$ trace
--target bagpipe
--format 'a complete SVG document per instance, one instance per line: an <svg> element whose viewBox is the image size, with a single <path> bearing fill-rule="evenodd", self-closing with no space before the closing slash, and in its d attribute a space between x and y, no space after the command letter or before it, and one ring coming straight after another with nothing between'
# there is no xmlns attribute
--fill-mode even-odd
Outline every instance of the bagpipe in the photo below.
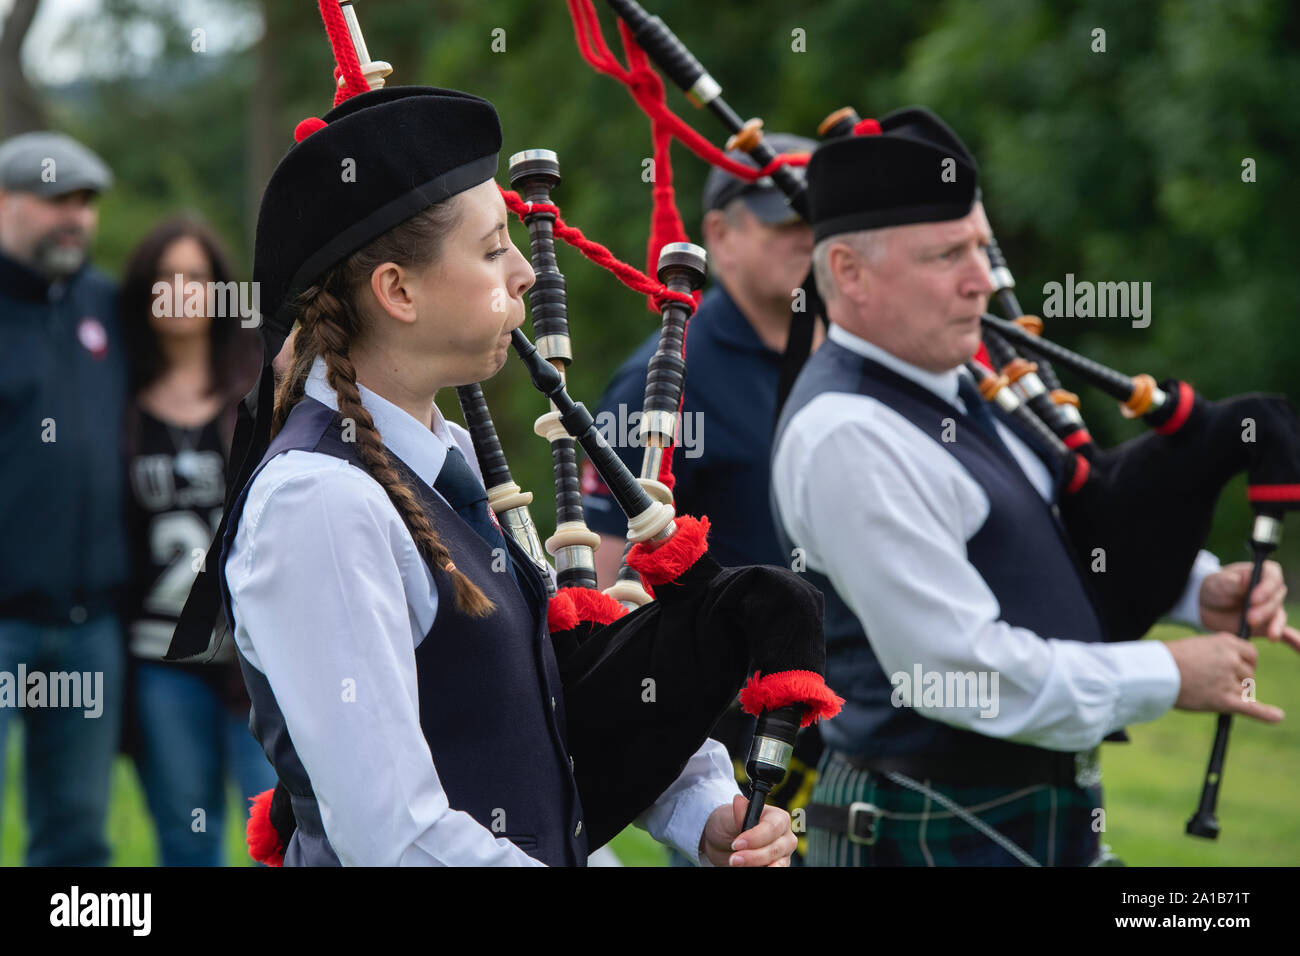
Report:
<svg viewBox="0 0 1300 956"><path fill-rule="evenodd" d="M589 411L566 392L565 372L572 359L563 276L556 265L554 238L559 235L661 305L664 332L647 388L648 453L657 469L671 450L684 373L681 357L685 327L704 277L704 251L685 243L666 245L659 256L661 281L652 280L563 222L549 192L560 181L558 158L548 149L517 152L509 161L511 182L525 194L501 190L507 205L528 227L537 282L527 295L534 342L516 328L512 347L550 407L534 428L549 443L555 477L557 530L543 547L528 508L533 497L514 481L480 385L456 389L492 509L502 527L535 562L551 593L546 614L565 693L569 747L590 847L600 847L643 813L678 776L739 692L745 710L757 717L753 792L745 828L757 823L767 792L784 774L798 728L837 713L842 701L825 686L821 594L791 571L769 567L722 568L707 552L708 519L676 515L667 488L654 471L638 481L601 435ZM639 577L639 596L623 580L622 601L597 590L592 550L600 543L583 518L576 451L581 446L629 520L626 569ZM336 103L382 84L390 65L371 60L351 1L318 0L337 65ZM279 787L262 798L262 820L268 817L283 844L292 826Z"/></svg>
<svg viewBox="0 0 1300 956"><path fill-rule="evenodd" d="M1061 519L1084 567L1103 557L1105 573L1085 575L1110 640L1136 640L1175 605L1209 533L1215 506L1229 479L1246 472L1254 517L1250 533L1252 570L1238 634L1246 639L1249 596L1262 575L1263 562L1279 543L1283 512L1300 507L1300 426L1294 408L1282 396L1250 395L1210 402L1182 381L1123 375L1041 338L1040 320L1025 315L1015 294L1015 279L995 237L990 236L987 251L996 301L1011 322L984 317L982 359L966 363L984 398L1012 415L1034 435L1057 470ZM788 157L779 157L762 141L762 120L743 121L722 96L722 87L659 17L651 15L634 0L607 0L618 17L633 74L646 53L697 107L707 107L732 134L726 148L743 148L784 192L792 209L808 220L805 185ZM659 130L666 128L704 159L745 179L757 178L752 169L737 168L687 128L660 103L662 94L642 76L619 72L602 41L591 0L567 0L582 54L593 66L622 80ZM1097 448L1081 415L1078 397L1062 388L1053 360L1119 400L1127 417L1141 417L1152 430L1108 450ZM805 308L794 310L777 403L780 408L810 352L816 318L826 319L810 273L805 285ZM1232 717L1220 714L1199 807L1186 826L1188 834L1212 838L1219 832L1214 812ZM830 114L817 129L823 138L853 135L862 118L849 106Z"/></svg>

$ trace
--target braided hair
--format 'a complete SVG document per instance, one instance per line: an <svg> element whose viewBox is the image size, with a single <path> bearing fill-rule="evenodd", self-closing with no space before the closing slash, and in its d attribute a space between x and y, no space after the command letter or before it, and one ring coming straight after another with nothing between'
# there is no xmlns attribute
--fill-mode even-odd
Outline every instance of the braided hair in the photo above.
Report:
<svg viewBox="0 0 1300 956"><path fill-rule="evenodd" d="M458 197L451 197L404 222L350 256L302 292L294 302L298 326L294 341L292 365L278 385L271 427L272 437L280 431L294 406L303 399L305 381L318 354L325 360L327 382L337 395L340 416L354 423L359 457L368 474L379 483L411 531L418 549L432 567L442 569L451 576L458 610L471 616L486 617L496 606L452 561L450 554L409 485L401 478L369 412L363 406L349 349L362 330L364 320L357 306L357 294L378 265L389 261L413 269L422 269L436 260L442 244L459 219Z"/></svg>

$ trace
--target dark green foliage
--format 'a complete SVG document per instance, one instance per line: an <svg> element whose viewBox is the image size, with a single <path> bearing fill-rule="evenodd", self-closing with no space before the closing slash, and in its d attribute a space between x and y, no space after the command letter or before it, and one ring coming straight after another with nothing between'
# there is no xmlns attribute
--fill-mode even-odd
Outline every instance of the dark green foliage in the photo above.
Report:
<svg viewBox="0 0 1300 956"><path fill-rule="evenodd" d="M1259 389L1296 395L1300 349L1290 328L1297 299L1294 224L1300 189L1293 167L1300 157L1300 7L1286 0L1180 0L1173 2L989 0L979 3L736 0L720 3L642 0L669 23L717 78L738 113L764 116L768 128L811 134L827 111L851 103L867 116L917 102L934 107L965 137L981 162L988 213L1017 278L1024 308L1037 312L1048 281L1149 281L1152 289L1152 324L1140 330L1121 319L1058 318L1048 322L1048 334L1120 369L1188 378L1210 398ZM162 26L165 52L148 76L47 92L63 125L106 154L121 185L105 202L99 259L112 269L155 217L178 208L196 208L213 221L247 265L259 187L299 119L329 109L333 61L311 0L230 1L231 16L263 8L271 28L262 57L254 47L225 57L190 53L190 29L169 4L116 0L105 7L118 24L140 13ZM565 179L554 195L569 220L628 260L643 266L651 196L640 165L651 153L648 125L623 89L579 60L565 6L556 0L434 0L420 4L364 2L357 5L372 56L395 64L395 82L453 86L486 95L502 112L506 154L544 146L558 151ZM568 248L561 249L577 356L569 378L574 396L593 405L615 365L657 324L641 300ZM538 524L551 526L549 454L530 424L545 407L513 364L487 388L517 479L535 492ZM679 201L691 236L697 239L703 164L679 146L673 156ZM1212 541L1225 560L1240 557L1248 519L1241 487L1232 488ZM1108 400L1080 386L1091 428L1104 445L1137 433ZM670 88L668 103L717 144L725 138L717 123ZM610 44L620 50L611 14L598 2ZM259 111L273 136L250 139ZM805 30L806 53L791 52L794 29ZM490 49L495 28L505 29L506 52ZM1241 181L1246 157L1255 160L1255 183ZM105 58L101 44L85 49L88 64ZM1106 52L1092 52L1097 28L1105 30ZM514 241L525 248L526 232L516 225Z"/></svg>

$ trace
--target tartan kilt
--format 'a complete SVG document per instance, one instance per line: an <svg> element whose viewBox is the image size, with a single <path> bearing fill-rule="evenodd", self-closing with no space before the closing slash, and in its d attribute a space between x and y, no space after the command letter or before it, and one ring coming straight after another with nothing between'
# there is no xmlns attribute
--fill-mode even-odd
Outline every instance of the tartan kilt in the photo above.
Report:
<svg viewBox="0 0 1300 956"><path fill-rule="evenodd" d="M901 785L878 773L855 768L828 752L822 757L812 802L843 807L859 801L875 805L881 812L873 846L851 841L847 835L809 826L807 866L1019 866L1028 864L927 795ZM1103 818L1095 812L1103 806L1101 785L1058 787L1042 784L1017 787L955 786L922 780L916 781L952 801L1017 846L1043 866L1086 866L1097 862L1102 851L1095 821Z"/></svg>

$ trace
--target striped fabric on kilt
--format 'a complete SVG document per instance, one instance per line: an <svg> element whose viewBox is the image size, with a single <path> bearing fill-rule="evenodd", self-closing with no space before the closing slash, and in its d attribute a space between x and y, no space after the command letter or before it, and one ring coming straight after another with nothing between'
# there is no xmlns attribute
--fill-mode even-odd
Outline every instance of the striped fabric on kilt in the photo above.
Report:
<svg viewBox="0 0 1300 956"><path fill-rule="evenodd" d="M881 810L873 846L851 841L847 835L813 827L808 829L808 866L1016 866L1029 865L930 796L871 771L855 769L828 751L822 758L812 802L843 807L861 801ZM1095 812L1102 807L1102 787L1055 787L1044 784L1017 787L953 786L922 780L914 782L942 795L1017 846L1041 866L1086 866L1097 862L1101 849L1098 828L1104 816Z"/></svg>

